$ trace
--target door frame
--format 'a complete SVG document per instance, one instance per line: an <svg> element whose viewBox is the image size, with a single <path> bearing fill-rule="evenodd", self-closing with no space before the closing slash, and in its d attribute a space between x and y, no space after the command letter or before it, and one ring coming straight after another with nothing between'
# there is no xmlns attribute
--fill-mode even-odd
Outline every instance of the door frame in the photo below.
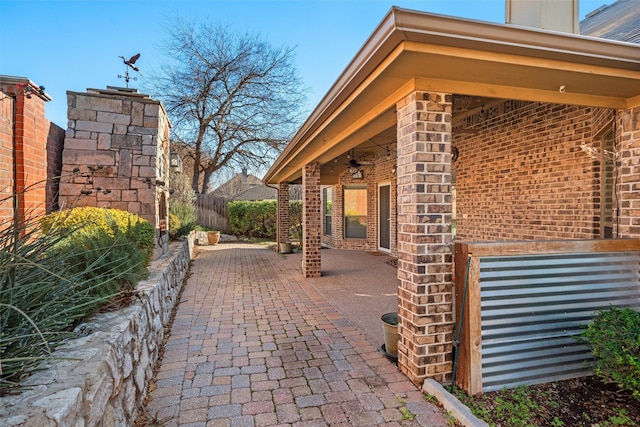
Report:
<svg viewBox="0 0 640 427"><path fill-rule="evenodd" d="M384 182L379 182L377 186L377 215L378 219L377 230L377 243L378 251L387 253L391 253L391 188L391 181L386 181ZM389 218L387 222L389 231L389 248L385 248L380 246L381 230L381 218L380 214L381 208L380 191L381 187L385 187L385 186L389 188L388 206Z"/></svg>

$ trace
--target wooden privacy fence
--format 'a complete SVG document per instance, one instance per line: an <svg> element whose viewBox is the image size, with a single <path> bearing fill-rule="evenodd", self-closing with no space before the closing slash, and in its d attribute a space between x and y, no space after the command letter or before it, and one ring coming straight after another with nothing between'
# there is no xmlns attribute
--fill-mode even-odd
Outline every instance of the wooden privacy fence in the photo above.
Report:
<svg viewBox="0 0 640 427"><path fill-rule="evenodd" d="M472 395L518 385L540 383L583 376L590 373L586 363L591 357L589 350L575 340L597 311L611 306L640 308L640 239L606 240L550 241L489 243L455 243L455 326L454 339L460 334L457 358L456 385Z"/></svg>
<svg viewBox="0 0 640 427"><path fill-rule="evenodd" d="M226 233L230 233L230 225L228 207L229 200L223 197L211 194L197 194L196 207L197 224Z"/></svg>

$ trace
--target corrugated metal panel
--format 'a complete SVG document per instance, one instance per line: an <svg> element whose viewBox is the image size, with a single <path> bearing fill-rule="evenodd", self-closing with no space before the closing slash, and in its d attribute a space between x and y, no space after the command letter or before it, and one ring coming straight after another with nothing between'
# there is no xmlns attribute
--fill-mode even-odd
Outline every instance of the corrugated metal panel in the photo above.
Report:
<svg viewBox="0 0 640 427"><path fill-rule="evenodd" d="M613 306L630 306L640 309L640 253L590 253L497 257L482 257L480 263L483 392L522 385L576 377L589 373L584 362L590 358L589 349L576 343L573 337L581 332L582 327L589 322L596 310Z"/></svg>

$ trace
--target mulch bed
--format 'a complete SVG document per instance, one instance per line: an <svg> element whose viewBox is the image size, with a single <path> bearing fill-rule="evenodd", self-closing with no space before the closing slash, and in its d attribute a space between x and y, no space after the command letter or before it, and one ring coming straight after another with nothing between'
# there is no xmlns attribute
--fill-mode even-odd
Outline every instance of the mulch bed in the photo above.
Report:
<svg viewBox="0 0 640 427"><path fill-rule="evenodd" d="M592 427L619 426L640 426L640 401L633 398L631 392L621 389L615 384L602 382L597 376L587 377L529 386L534 391L530 395L539 407L531 417L529 425L540 426ZM513 392L508 390L504 391L486 393L481 397L475 398L493 415L497 413L502 401L507 400ZM504 421L492 421L498 427L509 427L522 424L515 424Z"/></svg>

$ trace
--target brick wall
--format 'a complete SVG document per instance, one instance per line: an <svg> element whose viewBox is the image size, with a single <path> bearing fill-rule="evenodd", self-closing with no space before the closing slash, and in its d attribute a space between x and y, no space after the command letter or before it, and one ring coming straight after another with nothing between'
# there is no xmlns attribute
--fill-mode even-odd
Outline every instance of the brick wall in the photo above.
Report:
<svg viewBox="0 0 640 427"><path fill-rule="evenodd" d="M13 206L12 195L15 189L19 217L30 217L39 216L51 211L55 203L55 188L49 186L47 180L49 171L54 165L48 155L48 147L61 147L64 136L60 128L45 119L45 103L48 99L45 95L37 93L32 82L25 78L4 78L0 85L0 166L0 221L6 225L13 215ZM34 90L28 94L27 89Z"/></svg>
<svg viewBox="0 0 640 427"><path fill-rule="evenodd" d="M47 135L46 149L47 163L47 175L48 179L46 191L46 201L47 213L58 210L59 178L62 172L62 154L64 146L65 130L53 123L49 123L49 127Z"/></svg>
<svg viewBox="0 0 640 427"><path fill-rule="evenodd" d="M332 217L332 236L322 236L322 242L334 248L343 249L374 251L378 249L378 183L390 182L391 224L391 255L397 255L396 238L396 178L395 174L396 162L395 154L389 157L386 156L386 149L375 154L374 165L363 168L364 179L353 179L353 175L346 171L340 175L338 184L333 186ZM344 238L344 214L343 189L350 186L367 186L367 239Z"/></svg>
<svg viewBox="0 0 640 427"><path fill-rule="evenodd" d="M616 141L619 163L618 191L620 208L619 217L619 235L623 238L640 238L640 107L630 110L622 111L617 114L616 127L618 131Z"/></svg>
<svg viewBox="0 0 640 427"><path fill-rule="evenodd" d="M15 100L7 93L7 89L3 88L0 92L0 185L0 224L8 224L12 217L13 213L12 202L11 198L13 186L13 119Z"/></svg>
<svg viewBox="0 0 640 427"><path fill-rule="evenodd" d="M456 170L457 214L457 240L474 241L552 239L579 239L599 237L600 195L600 160L589 155L582 146L600 146L594 139L596 133L612 120L610 110L563 105L533 103L509 100L494 105L455 123L453 141L459 152L459 159L454 165Z"/></svg>

